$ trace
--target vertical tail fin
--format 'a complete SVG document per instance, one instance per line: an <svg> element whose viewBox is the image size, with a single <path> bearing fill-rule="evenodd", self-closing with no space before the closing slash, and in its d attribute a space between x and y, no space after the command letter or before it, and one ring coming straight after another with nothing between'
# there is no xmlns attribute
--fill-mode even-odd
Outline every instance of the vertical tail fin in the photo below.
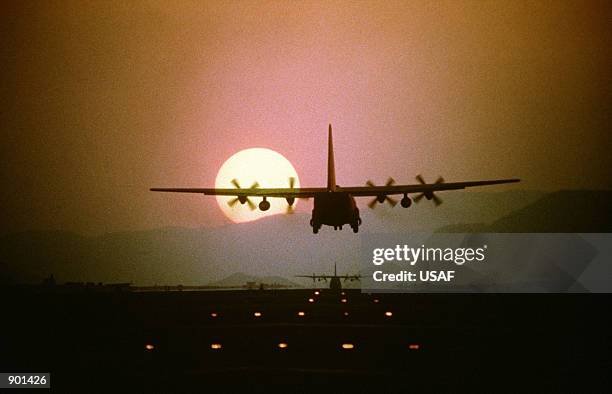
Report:
<svg viewBox="0 0 612 394"><path fill-rule="evenodd" d="M334 160L333 148L332 131L332 127L329 123L328 140L328 158L327 181L327 187L328 191L335 191L336 189L335 171Z"/></svg>

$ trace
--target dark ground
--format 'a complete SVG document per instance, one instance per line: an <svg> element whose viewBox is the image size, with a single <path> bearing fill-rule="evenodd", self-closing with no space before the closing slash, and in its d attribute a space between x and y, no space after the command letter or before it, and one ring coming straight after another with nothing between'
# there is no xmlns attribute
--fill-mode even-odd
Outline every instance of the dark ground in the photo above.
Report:
<svg viewBox="0 0 612 394"><path fill-rule="evenodd" d="M288 393L332 391L377 392L609 392L610 388L610 330L606 324L611 304L609 295L400 294L365 295L356 290L346 290L346 296L325 289L316 297L311 290L114 293L62 292L5 288L1 295L3 301L0 346L0 372L51 372L52 392L265 392L278 388ZM354 350L341 350L342 343L354 343ZM210 349L213 343L222 344L221 350ZM287 342L288 348L279 349L279 342ZM153 344L154 350L145 350L145 344ZM261 312L262 316L256 319L253 312Z"/></svg>

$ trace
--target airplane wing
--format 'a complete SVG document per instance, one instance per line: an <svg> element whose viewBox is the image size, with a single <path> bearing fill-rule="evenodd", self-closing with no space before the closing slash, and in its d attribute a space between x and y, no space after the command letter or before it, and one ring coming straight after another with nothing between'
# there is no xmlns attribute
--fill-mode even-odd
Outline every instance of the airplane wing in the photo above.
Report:
<svg viewBox="0 0 612 394"><path fill-rule="evenodd" d="M361 275L342 275L337 277L340 279L345 281L360 281L362 277Z"/></svg>
<svg viewBox="0 0 612 394"><path fill-rule="evenodd" d="M479 181L445 183L441 177L435 183L429 184L425 183L420 176L416 178L422 183L409 185L397 185L375 186L375 185L351 187L337 187L335 191L346 192L356 197L363 196L375 196L414 193L422 193L427 194L439 191L462 189L469 187L492 185L498 184L519 182L519 179L510 179ZM194 193L198 194L243 197L297 198L307 198L314 197L315 194L328 192L327 188L237 188L151 188L150 191L161 192L186 193Z"/></svg>
<svg viewBox="0 0 612 394"><path fill-rule="evenodd" d="M313 279L311 280L320 279L331 279L335 276L331 275L295 275L295 277Z"/></svg>
<svg viewBox="0 0 612 394"><path fill-rule="evenodd" d="M376 196L415 193L421 193L428 194L439 191L463 189L469 187L473 187L490 185L519 182L519 179L507 179L495 180L477 181L459 182L445 183L441 177L436 183L427 184L423 180L420 184L403 185L371 186L347 187L341 187L336 190L347 192L354 196ZM417 177L420 182L423 177Z"/></svg>
<svg viewBox="0 0 612 394"><path fill-rule="evenodd" d="M185 193L194 193L208 195L233 196L238 197L259 197L282 198L307 198L314 197L316 193L326 192L326 188L224 188L151 188L150 191L162 192Z"/></svg>

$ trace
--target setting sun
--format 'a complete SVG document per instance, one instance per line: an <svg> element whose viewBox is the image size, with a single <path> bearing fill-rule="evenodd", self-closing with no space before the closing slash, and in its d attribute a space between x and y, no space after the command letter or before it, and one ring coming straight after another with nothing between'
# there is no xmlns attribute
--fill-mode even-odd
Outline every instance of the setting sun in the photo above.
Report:
<svg viewBox="0 0 612 394"><path fill-rule="evenodd" d="M290 177L295 179L293 187L300 188L298 175L292 164L278 152L264 148L252 148L238 152L227 159L218 172L215 183L215 188L236 188L231 180L236 179L240 187L246 189L257 183L259 188L290 188ZM231 206L227 204L236 197L226 196L216 196L218 205L226 216L235 223L253 221L265 216L286 213L288 205L285 199L279 198L269 198L270 210L263 212L255 207L262 199L258 197L251 197L250 200L254 203L255 209L250 209L248 204L235 203ZM293 207L298 206L295 200Z"/></svg>

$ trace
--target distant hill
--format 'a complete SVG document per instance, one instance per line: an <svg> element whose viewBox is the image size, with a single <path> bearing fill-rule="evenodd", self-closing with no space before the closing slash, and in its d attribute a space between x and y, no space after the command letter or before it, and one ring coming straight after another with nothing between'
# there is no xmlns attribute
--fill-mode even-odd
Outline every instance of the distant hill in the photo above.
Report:
<svg viewBox="0 0 612 394"><path fill-rule="evenodd" d="M520 209L493 222L488 228L488 232L546 232L569 233L612 232L612 191L577 191L569 190L552 193Z"/></svg>
<svg viewBox="0 0 612 394"><path fill-rule="evenodd" d="M438 233L470 233L487 232L488 225L484 223L467 223L465 224L454 224L441 227L434 232Z"/></svg>
<svg viewBox="0 0 612 394"><path fill-rule="evenodd" d="M612 191L567 190L551 193L538 200L504 216L488 224L478 223L455 224L441 227L436 232L470 233L475 232L501 233L510 232L557 233L577 233L612 232Z"/></svg>
<svg viewBox="0 0 612 394"><path fill-rule="evenodd" d="M217 228L185 228L171 227L140 231L110 233L98 236L85 236L63 231L23 232L0 236L0 281L5 283L38 282L53 273L57 281L130 282L136 285L174 284L197 285L220 281L236 272L259 277L277 276L288 278L303 274L333 272L333 262L338 263L338 273L354 273L359 271L361 233L430 232L445 226L466 223L486 223L485 230L470 224L473 231L611 231L606 219L610 216L610 192L561 192L545 195L539 192L509 191L496 193L484 192L456 192L440 193L445 203L437 208L426 199L408 209L378 205L371 211L360 201L363 223L360 235L355 235L348 228L338 232L326 227L317 235L313 234L308 224L310 216L306 214L271 216L255 222L222 226Z"/></svg>

